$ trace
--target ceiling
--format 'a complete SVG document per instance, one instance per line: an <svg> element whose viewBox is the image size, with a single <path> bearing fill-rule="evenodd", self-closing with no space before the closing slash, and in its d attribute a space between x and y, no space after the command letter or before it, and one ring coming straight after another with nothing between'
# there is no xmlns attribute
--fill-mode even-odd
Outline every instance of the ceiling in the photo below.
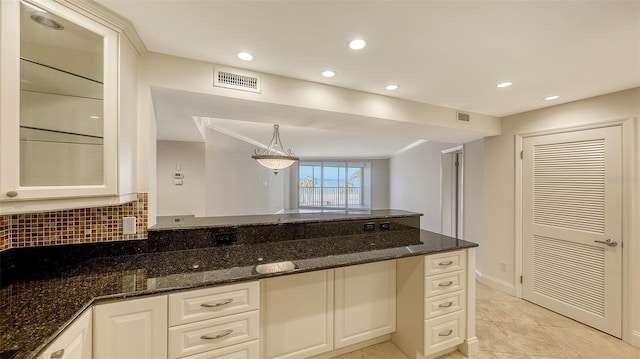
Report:
<svg viewBox="0 0 640 359"><path fill-rule="evenodd" d="M102 5L131 20L150 51L205 61L223 65L279 75L495 116L503 116L640 86L640 1L316 1L112 0L98 0ZM357 37L365 39L368 45L360 51L349 50L348 42ZM240 51L248 51L256 57L250 62L242 61L235 55ZM332 78L321 77L321 71L331 69L338 74ZM495 84L506 80L514 82L512 87L496 88ZM390 82L400 86L396 91L384 90ZM558 100L546 101L542 98L559 94Z"/></svg>

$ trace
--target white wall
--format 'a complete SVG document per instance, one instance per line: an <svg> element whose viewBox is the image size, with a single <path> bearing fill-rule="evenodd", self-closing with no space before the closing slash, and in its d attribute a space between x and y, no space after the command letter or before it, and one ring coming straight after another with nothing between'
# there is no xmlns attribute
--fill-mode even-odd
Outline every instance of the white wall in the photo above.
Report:
<svg viewBox="0 0 640 359"><path fill-rule="evenodd" d="M482 257L478 261L478 268L484 279L491 278L489 284L514 292L516 287L515 256L520 254L515 252L515 134L593 124L608 120L622 119L630 117L640 118L640 87L615 93L506 117L502 119L502 135L484 139L484 233L482 241ZM631 227L624 244L624 274L623 339L640 347L640 308L637 304L640 299L640 234L638 228L638 205L640 201L639 178L636 170L640 167L640 157L637 144L625 154L633 156L634 172L624 181L631 186L630 202L633 207L629 219ZM508 272L500 272L499 262L507 262ZM639 135L637 123L633 135L637 139Z"/></svg>
<svg viewBox="0 0 640 359"><path fill-rule="evenodd" d="M426 142L391 158L389 162L390 184L390 208L420 212L424 214L421 218L421 228L440 233L441 227L441 151L457 146L453 144L435 142Z"/></svg>
<svg viewBox="0 0 640 359"><path fill-rule="evenodd" d="M206 191L205 166L205 144L200 142L161 141L157 141L156 151L157 155L156 173L157 197L157 216L190 215L203 216L205 212L205 195ZM179 163L184 177L182 185L175 185L173 175Z"/></svg>
<svg viewBox="0 0 640 359"><path fill-rule="evenodd" d="M389 169L390 163L390 159L380 159L376 160L370 160L371 164L371 209L386 209L390 208L390 174Z"/></svg>
<svg viewBox="0 0 640 359"><path fill-rule="evenodd" d="M205 138L206 146L206 166L205 175L206 181L205 216L222 216L264 214L272 214L284 209L284 178L289 176L288 169L283 170L277 175L254 160L250 157L254 152L255 146L213 130L207 129Z"/></svg>

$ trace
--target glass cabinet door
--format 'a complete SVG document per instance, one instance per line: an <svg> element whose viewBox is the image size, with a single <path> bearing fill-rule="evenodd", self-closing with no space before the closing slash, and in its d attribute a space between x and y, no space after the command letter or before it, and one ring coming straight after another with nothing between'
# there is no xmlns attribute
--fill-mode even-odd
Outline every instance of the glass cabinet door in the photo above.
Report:
<svg viewBox="0 0 640 359"><path fill-rule="evenodd" d="M116 195L117 127L117 33L53 1L41 0L3 0L0 5L2 54L0 60L2 93L0 111L1 118L0 153L0 200L17 200L112 195Z"/></svg>

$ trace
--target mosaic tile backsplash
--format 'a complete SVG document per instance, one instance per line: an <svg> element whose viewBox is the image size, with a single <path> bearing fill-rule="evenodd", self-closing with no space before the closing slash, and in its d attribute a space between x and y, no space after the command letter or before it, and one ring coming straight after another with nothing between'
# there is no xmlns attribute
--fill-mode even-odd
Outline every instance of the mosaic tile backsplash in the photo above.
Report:
<svg viewBox="0 0 640 359"><path fill-rule="evenodd" d="M0 251L14 248L85 243L106 242L110 241L142 239L147 238L148 208L148 193L138 193L138 200L121 205L92 208L84 208L51 212L19 214L0 216ZM123 236L122 217L136 217L136 234Z"/></svg>

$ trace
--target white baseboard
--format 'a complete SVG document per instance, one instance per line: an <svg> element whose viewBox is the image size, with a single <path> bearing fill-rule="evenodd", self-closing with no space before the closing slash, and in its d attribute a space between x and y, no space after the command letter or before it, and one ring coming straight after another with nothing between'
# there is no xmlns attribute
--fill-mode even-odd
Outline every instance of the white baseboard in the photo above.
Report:
<svg viewBox="0 0 640 359"><path fill-rule="evenodd" d="M514 285L505 281L483 274L476 270L476 279L481 283L510 295L516 296L516 290Z"/></svg>
<svg viewBox="0 0 640 359"><path fill-rule="evenodd" d="M632 331L630 337L626 338L625 339L624 341L633 346L640 348L640 332L638 331Z"/></svg>

